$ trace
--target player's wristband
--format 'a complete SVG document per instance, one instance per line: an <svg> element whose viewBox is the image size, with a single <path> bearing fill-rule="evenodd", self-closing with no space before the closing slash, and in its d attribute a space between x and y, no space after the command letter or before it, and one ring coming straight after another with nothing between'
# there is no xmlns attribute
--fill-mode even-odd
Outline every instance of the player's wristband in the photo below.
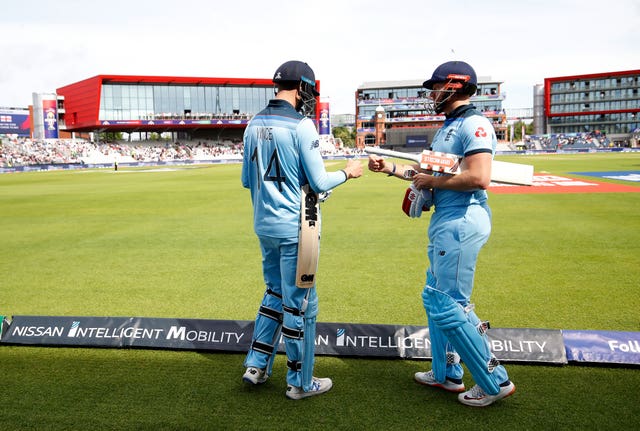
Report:
<svg viewBox="0 0 640 431"><path fill-rule="evenodd" d="M393 163L393 166L392 171L387 175L390 176L394 176L396 171L396 165L397 164Z"/></svg>

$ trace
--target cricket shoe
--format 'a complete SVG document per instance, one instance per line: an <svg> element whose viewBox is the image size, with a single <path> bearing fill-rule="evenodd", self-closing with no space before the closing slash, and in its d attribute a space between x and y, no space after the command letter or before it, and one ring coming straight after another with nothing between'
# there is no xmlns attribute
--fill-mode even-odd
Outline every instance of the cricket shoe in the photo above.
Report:
<svg viewBox="0 0 640 431"><path fill-rule="evenodd" d="M306 392L300 387L288 385L286 395L288 398L296 400L304 398L322 394L328 391L332 388L332 380L329 378L320 378L312 377L312 383L311 388Z"/></svg>
<svg viewBox="0 0 640 431"><path fill-rule="evenodd" d="M255 385L261 384L265 382L268 378L266 371L255 367L248 367L245 372L242 378L244 381L250 384Z"/></svg>
<svg viewBox="0 0 640 431"><path fill-rule="evenodd" d="M459 394L458 399L461 403L469 406L482 407L488 406L492 404L496 401L507 397L513 394L516 389L514 384L509 379L507 381L501 384L498 394L494 395L486 394L480 386L476 385L469 391Z"/></svg>
<svg viewBox="0 0 640 431"><path fill-rule="evenodd" d="M435 379L434 374L432 370L426 372L419 372L415 373L414 377L415 381L421 384L434 387L440 388L445 390L449 392L458 393L465 391L465 386L461 379L452 379L447 377L443 383L437 382Z"/></svg>

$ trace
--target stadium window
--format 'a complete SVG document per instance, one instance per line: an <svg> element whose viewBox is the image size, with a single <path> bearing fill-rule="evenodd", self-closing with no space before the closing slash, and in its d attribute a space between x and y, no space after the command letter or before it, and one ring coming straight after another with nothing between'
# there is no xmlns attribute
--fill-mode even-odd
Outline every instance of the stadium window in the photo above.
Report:
<svg viewBox="0 0 640 431"><path fill-rule="evenodd" d="M205 111L205 88L201 86L197 86L197 96L196 103L197 101L197 106L191 108L197 110L197 112L201 112Z"/></svg>
<svg viewBox="0 0 640 431"><path fill-rule="evenodd" d="M183 105L185 108L185 112L188 110L190 113L191 105L191 93L189 87L184 86L186 87L182 87L182 101Z"/></svg>

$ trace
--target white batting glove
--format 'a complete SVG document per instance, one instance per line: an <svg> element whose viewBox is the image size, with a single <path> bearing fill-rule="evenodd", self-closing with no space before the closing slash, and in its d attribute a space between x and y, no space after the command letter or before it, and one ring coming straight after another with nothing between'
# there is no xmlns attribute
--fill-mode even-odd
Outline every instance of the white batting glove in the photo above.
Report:
<svg viewBox="0 0 640 431"><path fill-rule="evenodd" d="M322 192L318 194L318 198L319 202L325 202L330 196L333 191L333 189L331 189L325 192Z"/></svg>
<svg viewBox="0 0 640 431"><path fill-rule="evenodd" d="M433 193L431 189L424 189L420 190L412 183L406 191L402 206L403 211L410 217L415 218L420 217L423 211L429 211L433 203Z"/></svg>

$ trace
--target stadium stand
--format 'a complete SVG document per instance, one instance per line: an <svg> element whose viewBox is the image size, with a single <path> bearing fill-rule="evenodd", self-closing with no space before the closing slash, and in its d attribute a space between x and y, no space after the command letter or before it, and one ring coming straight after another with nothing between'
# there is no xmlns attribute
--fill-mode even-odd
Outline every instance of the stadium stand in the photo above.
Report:
<svg viewBox="0 0 640 431"><path fill-rule="evenodd" d="M585 150L603 148L609 148L614 145L604 134L589 132L587 133L565 134L537 135L530 135L525 137L524 143L527 150L541 150L546 151L569 150Z"/></svg>
<svg viewBox="0 0 640 431"><path fill-rule="evenodd" d="M185 141L175 142L159 141L107 142L97 143L80 140L61 140L42 142L24 138L0 141L0 168L9 168L21 166L67 164L77 164L88 165L122 163L184 161L200 161L227 159L236 159L242 156L243 148L242 143L227 141L218 142L208 141ZM360 154L361 152L346 148L338 150L334 144L333 137L322 141L321 148L323 155L339 155Z"/></svg>
<svg viewBox="0 0 640 431"><path fill-rule="evenodd" d="M231 142L225 142L218 144L207 142L160 142L156 141L146 142L125 143L119 142L96 143L79 140L59 140L52 142L41 142L28 139L18 139L16 140L4 140L0 145L0 167L9 167L46 164L90 164L148 162L158 162L180 160L206 160L232 157L236 158L242 154L242 144L235 144Z"/></svg>

